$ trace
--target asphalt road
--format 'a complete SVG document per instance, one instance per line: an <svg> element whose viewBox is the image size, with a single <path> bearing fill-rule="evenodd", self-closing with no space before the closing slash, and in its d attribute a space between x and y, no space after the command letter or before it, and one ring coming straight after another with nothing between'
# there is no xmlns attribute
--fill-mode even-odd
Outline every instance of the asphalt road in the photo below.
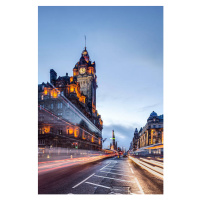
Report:
<svg viewBox="0 0 200 200"><path fill-rule="evenodd" d="M142 169L127 158L120 158L114 157L88 164L73 166L59 169L38 175L38 194L163 194L163 181L150 174L150 173Z"/></svg>

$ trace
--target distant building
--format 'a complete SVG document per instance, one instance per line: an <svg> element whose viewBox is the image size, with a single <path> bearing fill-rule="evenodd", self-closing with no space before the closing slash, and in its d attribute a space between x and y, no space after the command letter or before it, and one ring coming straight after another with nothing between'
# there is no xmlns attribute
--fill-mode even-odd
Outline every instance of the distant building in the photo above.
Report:
<svg viewBox="0 0 200 200"><path fill-rule="evenodd" d="M137 128L136 128L134 133L133 142L132 141L133 146L133 150L134 152L137 148L137 143L139 138L139 134Z"/></svg>
<svg viewBox="0 0 200 200"><path fill-rule="evenodd" d="M124 147L122 147L122 153L126 153L126 148Z"/></svg>
<svg viewBox="0 0 200 200"><path fill-rule="evenodd" d="M102 148L102 136L103 122L96 108L96 93L97 85L96 66L95 62L91 62L89 56L86 46L81 55L81 57L73 69L73 76L69 77L67 72L65 76L57 77L57 73L52 69L50 71L50 83L43 83L38 85L38 146L42 148L55 147L90 149L97 150Z"/></svg>
<svg viewBox="0 0 200 200"><path fill-rule="evenodd" d="M134 149L133 148L133 141L131 141L129 149L130 150Z"/></svg>

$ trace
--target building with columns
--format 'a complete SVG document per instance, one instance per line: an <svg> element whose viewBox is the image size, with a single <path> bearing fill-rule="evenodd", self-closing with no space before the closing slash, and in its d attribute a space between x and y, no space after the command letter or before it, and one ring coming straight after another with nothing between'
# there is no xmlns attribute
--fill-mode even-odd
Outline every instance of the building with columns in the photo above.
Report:
<svg viewBox="0 0 200 200"><path fill-rule="evenodd" d="M140 148L142 147L151 145L156 144L163 144L164 141L163 136L163 115L158 116L157 113L153 111L150 115L147 121L146 125L145 125L140 133L138 143L138 147Z"/></svg>
<svg viewBox="0 0 200 200"><path fill-rule="evenodd" d="M53 69L50 70L50 82L44 83L38 85L38 146L42 148L54 147L73 148L87 149L98 150L102 149L102 136L103 122L96 108L96 93L97 85L96 66L95 62L91 62L86 46L81 54L81 57L75 65L73 69L73 76L69 77L67 72L65 76L57 76L57 72Z"/></svg>
<svg viewBox="0 0 200 200"><path fill-rule="evenodd" d="M164 136L163 129L163 115L158 116L156 112L153 111L150 115L145 126L140 128L139 134L137 128L135 129L134 136L132 142L132 150L135 151L140 148L152 145L161 144L163 144L164 141L163 136Z"/></svg>

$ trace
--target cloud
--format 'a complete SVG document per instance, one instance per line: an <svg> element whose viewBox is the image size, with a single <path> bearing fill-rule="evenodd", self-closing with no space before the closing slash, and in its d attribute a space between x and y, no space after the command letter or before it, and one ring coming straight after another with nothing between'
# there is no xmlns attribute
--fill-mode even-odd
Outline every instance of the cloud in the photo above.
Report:
<svg viewBox="0 0 200 200"><path fill-rule="evenodd" d="M142 107L136 110L139 112L142 112L150 109L151 108L155 108L159 105L161 104L159 103L155 104ZM153 110L152 109L152 111L153 111Z"/></svg>

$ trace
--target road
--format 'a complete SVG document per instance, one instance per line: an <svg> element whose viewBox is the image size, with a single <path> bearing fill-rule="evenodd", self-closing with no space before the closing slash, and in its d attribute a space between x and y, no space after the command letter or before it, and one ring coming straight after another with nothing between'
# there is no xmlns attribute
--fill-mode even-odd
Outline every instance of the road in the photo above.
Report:
<svg viewBox="0 0 200 200"><path fill-rule="evenodd" d="M47 171L46 173L39 174L38 179L38 194L163 194L163 181L159 179L155 176L140 167L134 163L131 159L127 158L122 158L113 157L87 164L81 165L71 166L64 168L59 168L55 170L51 171Z"/></svg>

